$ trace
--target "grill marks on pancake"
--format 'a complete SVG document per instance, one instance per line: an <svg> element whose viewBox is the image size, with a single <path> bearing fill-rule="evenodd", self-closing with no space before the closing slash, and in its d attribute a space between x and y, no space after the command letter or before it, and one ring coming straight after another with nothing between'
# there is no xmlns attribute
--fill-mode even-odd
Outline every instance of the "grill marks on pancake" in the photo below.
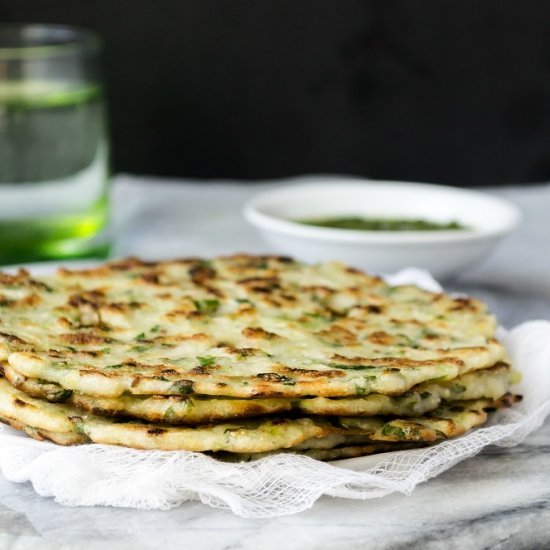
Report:
<svg viewBox="0 0 550 550"><path fill-rule="evenodd" d="M100 335L89 332L82 332L78 333L73 333L61 334L59 337L61 341L66 344L79 346L80 345L98 345L108 343L112 340L101 335Z"/></svg>
<svg viewBox="0 0 550 550"><path fill-rule="evenodd" d="M0 332L0 342L8 344L14 349L20 350L24 350L32 347L30 343L15 335L8 333L4 332Z"/></svg>
<svg viewBox="0 0 550 550"><path fill-rule="evenodd" d="M260 327L247 327L242 330L242 335L249 339L258 340L267 340L269 341L282 338L280 336L272 332L266 330Z"/></svg>
<svg viewBox="0 0 550 550"><path fill-rule="evenodd" d="M325 341L334 346L354 346L358 344L356 334L345 328L335 324L324 330L316 333L316 334L320 339Z"/></svg>

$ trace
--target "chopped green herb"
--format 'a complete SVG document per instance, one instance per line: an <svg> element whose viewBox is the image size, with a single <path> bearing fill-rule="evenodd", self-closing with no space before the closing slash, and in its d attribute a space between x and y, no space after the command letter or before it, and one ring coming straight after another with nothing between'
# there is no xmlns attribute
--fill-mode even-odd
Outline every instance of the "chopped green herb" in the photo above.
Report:
<svg viewBox="0 0 550 550"><path fill-rule="evenodd" d="M132 351L140 353L144 352L150 349L150 346L148 345L139 345L131 348L131 352Z"/></svg>
<svg viewBox="0 0 550 550"><path fill-rule="evenodd" d="M265 380L272 382L278 382L284 384L282 385L287 385L292 386L296 384L295 380L287 376L272 372L268 372L266 373L260 373L256 375L257 378Z"/></svg>
<svg viewBox="0 0 550 550"><path fill-rule="evenodd" d="M176 412L174 406L170 406L165 410L164 415L164 419L168 421L173 420L176 418Z"/></svg>
<svg viewBox="0 0 550 550"><path fill-rule="evenodd" d="M450 387L450 391L453 393L463 393L466 391L467 387L459 384L454 384Z"/></svg>
<svg viewBox="0 0 550 550"><path fill-rule="evenodd" d="M247 304L254 307L255 304L250 300L246 298L237 298L236 301L241 304Z"/></svg>
<svg viewBox="0 0 550 550"><path fill-rule="evenodd" d="M382 429L382 435L386 436L395 437L401 440L406 440L407 436L406 431L402 428L395 426L391 424L385 424Z"/></svg>
<svg viewBox="0 0 550 550"><path fill-rule="evenodd" d="M134 338L137 341L142 341L146 339L145 333L143 332L139 334Z"/></svg>
<svg viewBox="0 0 550 550"><path fill-rule="evenodd" d="M196 358L201 367L208 367L214 365L216 362L216 358L211 356L199 356Z"/></svg>
<svg viewBox="0 0 550 550"><path fill-rule="evenodd" d="M172 385L171 388L181 395L186 395L192 393L193 393L193 382L189 380L179 380Z"/></svg>
<svg viewBox="0 0 550 550"><path fill-rule="evenodd" d="M153 326L150 330L151 333L157 333L160 329L161 328L160 325L157 325Z"/></svg>
<svg viewBox="0 0 550 550"><path fill-rule="evenodd" d="M56 403L61 403L67 400L72 395L72 391L70 390L61 389L61 390L56 391L50 395L49 394L48 400L52 400L50 401Z"/></svg>
<svg viewBox="0 0 550 550"><path fill-rule="evenodd" d="M85 429L84 424L80 422L74 422L73 424L75 428L75 432L80 435L85 436L87 436Z"/></svg>
<svg viewBox="0 0 550 550"><path fill-rule="evenodd" d="M220 302L215 299L206 299L202 300L193 301L196 307L199 312L208 314L215 313L220 306Z"/></svg>
<svg viewBox="0 0 550 550"><path fill-rule="evenodd" d="M348 370L372 370L378 368L378 367L370 365L352 365L336 363L329 363L326 365L332 368Z"/></svg>

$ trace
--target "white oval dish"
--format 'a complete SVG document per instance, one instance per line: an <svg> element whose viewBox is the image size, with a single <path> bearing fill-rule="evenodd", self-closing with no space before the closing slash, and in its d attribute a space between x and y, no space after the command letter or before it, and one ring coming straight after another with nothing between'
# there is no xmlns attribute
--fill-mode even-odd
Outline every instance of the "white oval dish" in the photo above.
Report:
<svg viewBox="0 0 550 550"><path fill-rule="evenodd" d="M412 266L429 270L435 277L444 278L452 276L485 259L500 239L516 227L521 217L519 209L509 202L486 193L432 184L378 181L323 176L317 178L309 177L300 182L279 187L256 195L244 206L244 215L251 224L258 228L265 239L278 250L309 262L337 260L377 273L389 272ZM372 231L325 228L300 223L295 220L335 217L354 216L377 218L410 218L442 222L457 221L469 230L403 231Z"/></svg>

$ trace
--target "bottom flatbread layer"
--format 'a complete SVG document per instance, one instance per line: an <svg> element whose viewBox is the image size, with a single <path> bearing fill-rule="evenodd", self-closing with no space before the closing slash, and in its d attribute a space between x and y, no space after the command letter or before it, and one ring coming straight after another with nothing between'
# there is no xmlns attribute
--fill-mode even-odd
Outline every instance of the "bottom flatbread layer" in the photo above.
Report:
<svg viewBox="0 0 550 550"><path fill-rule="evenodd" d="M328 461L352 458L388 452L420 448L427 445L423 443L375 443L359 444L351 438L350 442L355 444L340 443L330 447L327 441L320 449L314 444L310 449L307 442L295 447L260 453L234 453L221 451L208 454L212 457L227 462L248 462L283 452L303 455L317 460ZM24 432L31 437L38 440L49 440L59 445L68 446L88 443L87 437L76 433L55 433L30 427L12 420L2 420L13 428Z"/></svg>
<svg viewBox="0 0 550 550"><path fill-rule="evenodd" d="M116 419L84 414L76 408L66 405L49 403L33 398L14 388L4 379L0 379L0 420L15 426L24 426L31 437L46 437L48 433L63 435L71 444L89 442L122 446L139 449L205 451L225 451L235 453L260 453L296 447L311 439L310 446L321 443L323 438L343 436L343 443L349 442L349 437L358 437L361 444L369 442L407 442L428 443L459 435L487 421L487 410L512 405L516 398L509 394L497 400L485 399L457 402L442 406L428 416L399 419L389 419L382 417L269 417L191 427L176 426L132 420L120 421ZM71 433L81 436L83 440L71 441Z"/></svg>
<svg viewBox="0 0 550 550"><path fill-rule="evenodd" d="M270 456L280 453L290 453L303 455L317 460L326 461L340 460L396 451L416 449L430 445L425 443L371 443L366 444L342 445L324 449L296 447L282 450L259 453L229 453L225 452L209 453L212 457L225 462L249 462Z"/></svg>

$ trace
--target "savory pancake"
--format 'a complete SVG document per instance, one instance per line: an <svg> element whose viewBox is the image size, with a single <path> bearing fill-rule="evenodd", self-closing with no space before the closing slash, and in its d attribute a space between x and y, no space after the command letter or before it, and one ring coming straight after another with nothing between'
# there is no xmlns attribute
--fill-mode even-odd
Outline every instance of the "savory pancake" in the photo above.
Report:
<svg viewBox="0 0 550 550"><path fill-rule="evenodd" d="M507 359L504 348L494 337L496 322L483 304L471 298L455 298L442 293L431 293L412 286L392 287L381 280L337 263L306 265L287 258L243 255L209 260L192 259L151 263L130 259L80 271L61 270L52 277L31 277L26 271L0 275L0 358L24 376L58 384L63 389L94 397L114 398L126 395L206 395L244 398L348 397L361 397L369 394L400 395L422 382L447 381Z"/></svg>
<svg viewBox="0 0 550 550"><path fill-rule="evenodd" d="M431 443L439 440L458 436L473 428L482 424L487 420L487 410L512 404L515 398L509 394L497 400L485 399L469 401L460 401L439 407L429 415L403 419L390 419L383 417L301 417L297 418L269 417L189 427L130 420L121 422L114 419L80 413L78 409L62 404L54 404L30 397L13 387L4 379L0 379L0 420L15 425L28 427L27 433L32 436L42 438L49 432L59 434L72 443L70 434L79 434L87 442L122 446L141 449L204 451L225 451L235 453L257 453L291 448L305 443L310 448L314 448L327 437L329 449L339 440L344 444L349 443L351 438L357 442L402 442Z"/></svg>
<svg viewBox="0 0 550 550"><path fill-rule="evenodd" d="M472 372L449 381L429 382L416 386L401 396L388 396L374 393L360 397L338 398L313 397L309 398L264 398L246 399L197 395L175 396L146 396L125 395L115 398L95 397L64 389L53 383L24 377L9 365L4 365L5 377L15 387L29 395L52 402L64 402L89 413L107 416L131 416L154 422L191 425L237 418L241 418L283 413L291 411L316 415L357 416L391 415L404 416L418 416L433 410L443 401L468 400L483 398L497 399L509 391L513 376L508 365L503 363L490 368Z"/></svg>

